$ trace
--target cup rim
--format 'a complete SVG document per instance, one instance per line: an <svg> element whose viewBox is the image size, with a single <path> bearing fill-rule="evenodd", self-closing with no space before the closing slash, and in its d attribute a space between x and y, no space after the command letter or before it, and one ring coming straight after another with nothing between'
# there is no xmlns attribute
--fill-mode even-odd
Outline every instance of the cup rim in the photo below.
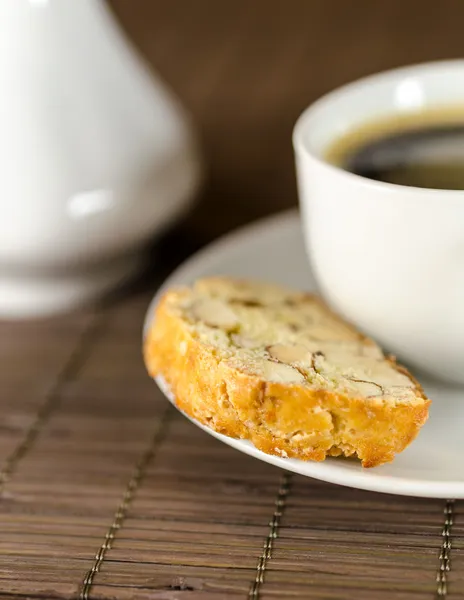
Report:
<svg viewBox="0 0 464 600"><path fill-rule="evenodd" d="M320 156L310 150L303 140L303 133L306 127L306 121L312 113L336 96L348 92L359 85L375 81L385 76L417 73L423 70L438 69L445 67L460 67L464 70L464 58L456 58L416 63L376 72L359 78L337 87L321 96L306 107L297 119L294 125L292 135L292 143L295 152L305 155L334 176L341 177L349 181L380 191L398 191L412 195L423 194L429 196L445 195L452 199L462 199L464 195L464 190L440 189L424 187L410 186L370 179L346 170L336 165L330 163Z"/></svg>

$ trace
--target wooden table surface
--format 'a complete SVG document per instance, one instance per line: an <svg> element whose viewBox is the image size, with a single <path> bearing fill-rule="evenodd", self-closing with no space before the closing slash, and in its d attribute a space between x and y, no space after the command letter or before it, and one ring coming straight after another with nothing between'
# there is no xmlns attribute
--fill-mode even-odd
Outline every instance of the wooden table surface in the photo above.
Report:
<svg viewBox="0 0 464 600"><path fill-rule="evenodd" d="M0 597L11 600L23 598L62 599L211 600L249 598L355 600L464 600L464 503L387 496L338 487L285 473L228 448L190 424L172 408L145 374L140 352L142 321L149 299L169 269L193 249L237 225L297 203L290 138L293 124L300 111L319 95L353 78L405 63L458 56L463 50L464 3L457 0L368 2L340 0L215 0L113 0L112 5L130 36L191 111L200 131L210 174L195 211L158 249L151 274L145 280L107 303L73 315L34 322L0 324Z"/></svg>

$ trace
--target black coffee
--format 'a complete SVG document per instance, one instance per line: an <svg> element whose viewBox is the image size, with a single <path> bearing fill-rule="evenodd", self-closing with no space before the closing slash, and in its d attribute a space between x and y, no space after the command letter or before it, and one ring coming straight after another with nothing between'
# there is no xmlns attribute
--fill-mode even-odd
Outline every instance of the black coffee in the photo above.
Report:
<svg viewBox="0 0 464 600"><path fill-rule="evenodd" d="M459 110L455 109L417 113L366 124L340 138L329 149L326 156L328 161L358 175L368 178L391 183L424 188L464 190L464 106Z"/></svg>

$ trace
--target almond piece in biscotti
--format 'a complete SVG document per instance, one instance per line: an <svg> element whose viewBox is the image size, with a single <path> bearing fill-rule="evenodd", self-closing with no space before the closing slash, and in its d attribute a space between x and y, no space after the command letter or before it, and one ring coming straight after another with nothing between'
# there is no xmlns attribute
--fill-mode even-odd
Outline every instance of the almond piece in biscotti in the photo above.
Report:
<svg viewBox="0 0 464 600"><path fill-rule="evenodd" d="M255 340L242 336L239 334L232 334L231 337L232 342L238 347L240 348L249 349L255 348L259 346L259 342Z"/></svg>
<svg viewBox="0 0 464 600"><path fill-rule="evenodd" d="M364 380L348 378L355 386L357 390L359 390L361 394L367 398L378 397L382 397L384 393L383 389L381 385L376 383Z"/></svg>
<svg viewBox="0 0 464 600"><path fill-rule="evenodd" d="M287 344L277 343L279 344L274 344L266 348L270 356L274 359L280 362L289 364L307 361L310 354L307 348L299 344Z"/></svg>
<svg viewBox="0 0 464 600"><path fill-rule="evenodd" d="M239 321L233 310L223 301L212 298L201 298L193 304L191 311L194 318L205 323L207 325L229 331L237 327Z"/></svg>
<svg viewBox="0 0 464 600"><path fill-rule="evenodd" d="M317 297L273 285L215 277L201 280L191 287L168 291L159 304L145 340L144 351L145 361L150 375L163 377L181 409L205 425L229 436L249 439L262 451L279 456L321 461L328 456L357 456L365 467L372 467L390 461L414 439L427 418L430 401L414 378L374 343L336 315Z"/></svg>

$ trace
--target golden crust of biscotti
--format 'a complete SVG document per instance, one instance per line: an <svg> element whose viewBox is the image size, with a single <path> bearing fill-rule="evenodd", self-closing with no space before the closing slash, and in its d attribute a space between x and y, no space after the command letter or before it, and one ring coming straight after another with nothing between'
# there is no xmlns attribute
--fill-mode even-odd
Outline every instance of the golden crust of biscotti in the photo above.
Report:
<svg viewBox="0 0 464 600"><path fill-rule="evenodd" d="M414 439L427 418L430 401L425 397L418 383L390 357L385 358L394 368L412 381L415 397L413 402L387 402L380 399L353 395L320 386L308 387L302 384L268 380L254 373L245 372L198 336L194 325L174 308L191 292L187 289L167 291L159 303L144 342L144 359L151 377L161 375L169 386L179 408L194 419L220 433L237 438L250 439L259 450L278 456L320 461L329 456L357 456L365 467L372 467L390 461ZM352 332L368 344L374 344L350 327ZM341 323L346 324L334 316Z"/></svg>

